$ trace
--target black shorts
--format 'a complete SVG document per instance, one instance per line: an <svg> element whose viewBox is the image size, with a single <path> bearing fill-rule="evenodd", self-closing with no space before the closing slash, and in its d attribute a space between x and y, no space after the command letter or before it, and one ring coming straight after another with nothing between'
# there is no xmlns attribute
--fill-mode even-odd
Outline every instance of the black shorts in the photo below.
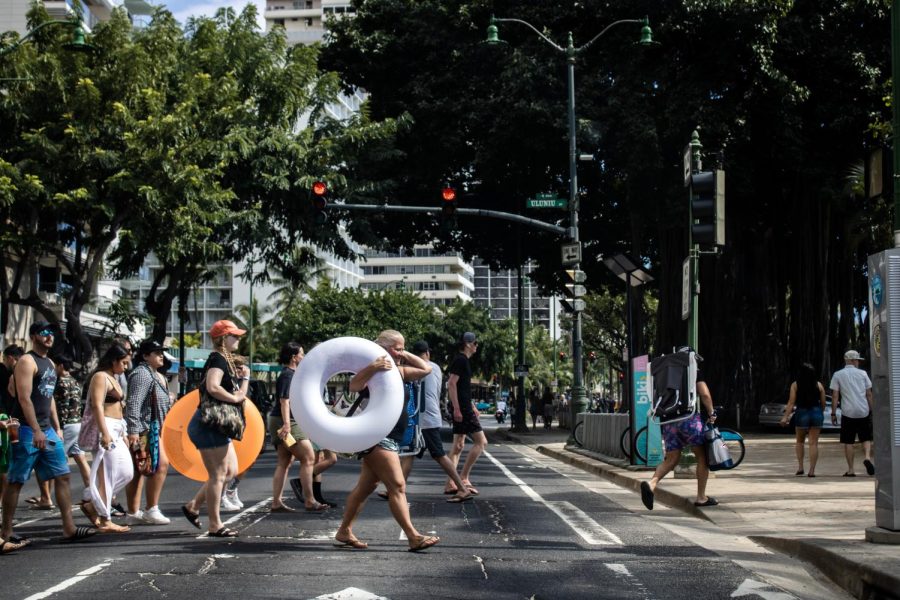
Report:
<svg viewBox="0 0 900 600"><path fill-rule="evenodd" d="M873 437L873 433L872 416L870 415L860 418L854 418L843 416L841 418L840 442L844 444L851 444L855 443L857 436L860 442L872 441Z"/></svg>
<svg viewBox="0 0 900 600"><path fill-rule="evenodd" d="M422 436L424 440L425 447L429 452L432 458L436 459L446 455L441 438L441 428L435 428L421 429Z"/></svg>
<svg viewBox="0 0 900 600"><path fill-rule="evenodd" d="M479 417L473 412L462 411L462 420L459 422L452 420L452 431L454 435L460 434L464 435L482 431L482 428Z"/></svg>

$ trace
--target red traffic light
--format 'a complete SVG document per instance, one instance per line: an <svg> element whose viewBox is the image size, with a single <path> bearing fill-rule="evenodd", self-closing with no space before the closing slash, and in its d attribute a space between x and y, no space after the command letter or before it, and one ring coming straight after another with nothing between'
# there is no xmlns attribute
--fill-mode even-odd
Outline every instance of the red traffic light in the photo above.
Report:
<svg viewBox="0 0 900 600"><path fill-rule="evenodd" d="M565 352L559 352L559 358L560 360L564 360L568 357L567 356Z"/></svg>
<svg viewBox="0 0 900 600"><path fill-rule="evenodd" d="M452 202L456 200L456 190L451 187L444 187L442 190L442 199L447 202Z"/></svg>
<svg viewBox="0 0 900 600"><path fill-rule="evenodd" d="M327 192L327 186L324 182L320 181L315 181L312 186L312 191L314 195L319 196L324 196Z"/></svg>

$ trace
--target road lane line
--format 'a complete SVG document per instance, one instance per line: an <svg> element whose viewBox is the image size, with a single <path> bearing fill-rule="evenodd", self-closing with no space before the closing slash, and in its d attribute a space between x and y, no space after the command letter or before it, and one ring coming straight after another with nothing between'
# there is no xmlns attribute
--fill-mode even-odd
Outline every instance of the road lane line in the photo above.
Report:
<svg viewBox="0 0 900 600"><path fill-rule="evenodd" d="M223 522L223 526L227 526L239 520L246 515L256 513L261 508L272 501L272 497L269 497L233 516L229 519ZM269 512L263 512L260 517L247 524L244 528L245 529L259 522L271 513ZM209 537L208 531L197 536L196 539L201 539Z"/></svg>
<svg viewBox="0 0 900 600"><path fill-rule="evenodd" d="M577 534L587 543L591 545L624 545L620 538L602 526L581 510L567 502L552 502L545 499L527 484L513 473L502 463L485 450L483 454L490 460L515 484L529 497L534 501L542 504L558 516Z"/></svg>
<svg viewBox="0 0 900 600"><path fill-rule="evenodd" d="M25 600L40 600L62 591L76 584L90 576L98 573L112 564L112 560L107 558L107 561L84 570L80 572L76 575L42 592L40 592L26 598Z"/></svg>

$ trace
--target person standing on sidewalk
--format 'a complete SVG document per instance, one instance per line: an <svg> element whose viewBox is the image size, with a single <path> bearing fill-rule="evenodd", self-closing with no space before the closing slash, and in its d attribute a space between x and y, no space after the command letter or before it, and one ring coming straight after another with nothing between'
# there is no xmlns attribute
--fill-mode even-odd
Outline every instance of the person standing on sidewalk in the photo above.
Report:
<svg viewBox="0 0 900 600"><path fill-rule="evenodd" d="M470 435L473 440L473 446L469 451L460 476L469 493L478 495L478 490L470 483L470 472L487 445L486 437L481 426L478 412L473 403L471 392L471 381L472 373L470 359L477 351L478 343L474 333L467 332L462 335L459 345L459 352L449 367L448 394L451 404L452 417L453 443L449 456L455 470L465 445L466 436ZM456 494L460 492L453 481L448 479L444 489L444 494Z"/></svg>
<svg viewBox="0 0 900 600"><path fill-rule="evenodd" d="M843 476L848 477L855 477L854 464L854 443L858 437L863 446L864 456L863 465L870 476L876 472L872 460L872 441L873 437L872 414L873 403L872 386L870 379L866 372L858 368L862 358L856 350L849 350L844 355L845 367L834 374L831 381L830 387L833 392L832 423L838 422L836 412L839 407L842 411L840 441L844 446L848 469Z"/></svg>
<svg viewBox="0 0 900 600"><path fill-rule="evenodd" d="M817 380L813 366L809 363L804 363L801 367L798 379L792 383L788 403L780 423L782 427L786 426L791 418L792 410L796 404L797 409L794 417L796 438L795 450L798 462L798 469L794 475L799 476L804 475L804 443L808 432L809 435L809 453L810 463L807 477L815 477L815 472L818 456L818 439L824 419L825 402L825 393L824 386Z"/></svg>
<svg viewBox="0 0 900 600"><path fill-rule="evenodd" d="M666 451L664 460L656 469L651 479L640 484L642 502L649 510L653 509L655 491L659 481L677 466L684 446L690 446L696 458L697 493L694 505L700 507L715 506L719 502L714 498L705 494L709 471L705 447L704 424L701 414L697 412L690 418L672 423L664 423L661 427ZM702 406L708 415L708 423L714 424L717 416L709 389L698 368L696 386L696 392L700 399ZM691 352L689 347L681 347L678 352ZM698 361L702 360L701 356L695 355Z"/></svg>

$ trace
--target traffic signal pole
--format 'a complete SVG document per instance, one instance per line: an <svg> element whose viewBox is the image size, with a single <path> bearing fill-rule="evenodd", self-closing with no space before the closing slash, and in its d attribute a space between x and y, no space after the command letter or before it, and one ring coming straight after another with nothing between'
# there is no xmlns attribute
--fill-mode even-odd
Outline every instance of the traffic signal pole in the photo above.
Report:
<svg viewBox="0 0 900 600"><path fill-rule="evenodd" d="M687 344L697 352L699 337L699 257L700 253L699 245L694 243L692 228L694 222L693 207L693 186L689 186L688 208L689 212L688 229L688 245L690 269L689 279L690 283L689 295L690 299L690 309L688 321ZM691 151L691 175L698 173L702 170L701 153L702 145L700 141L698 131L694 130L690 141Z"/></svg>

